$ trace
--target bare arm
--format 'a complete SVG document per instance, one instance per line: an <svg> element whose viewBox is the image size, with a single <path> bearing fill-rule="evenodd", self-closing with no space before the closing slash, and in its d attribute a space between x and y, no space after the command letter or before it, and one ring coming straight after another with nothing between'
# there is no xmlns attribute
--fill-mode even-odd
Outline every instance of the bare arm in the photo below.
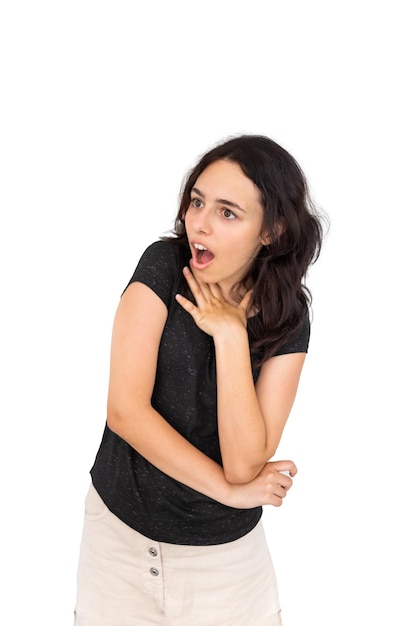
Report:
<svg viewBox="0 0 417 626"><path fill-rule="evenodd" d="M256 476L275 453L295 398L301 372L305 357L304 353L284 355L272 358L263 365L255 388L253 380L246 323L249 293L238 306L225 301L220 289L215 285L207 285L196 279L187 269L185 275L195 298L197 306L181 296L176 298L192 316L198 326L213 337L216 353L219 434L223 465L227 480L233 483L246 483Z"/></svg>
<svg viewBox="0 0 417 626"><path fill-rule="evenodd" d="M292 461L283 461L270 464L250 485L233 485L228 482L221 467L191 444L174 429L165 420L150 404L155 378L158 350L161 336L167 316L167 309L158 296L148 287L140 283L134 283L127 288L120 301L115 317L112 338L107 420L108 426L148 460L166 474L194 489L224 504L241 508L249 508L263 504L279 506L292 482L290 478L278 473L288 468L294 475L296 469Z"/></svg>
<svg viewBox="0 0 417 626"><path fill-rule="evenodd" d="M284 355L271 358L263 365L255 388L252 376L247 337L232 334L215 339L218 399L218 414L219 434L223 462L227 479L232 482L247 482L256 476L266 463L275 454L294 401L302 368L305 358L303 353Z"/></svg>

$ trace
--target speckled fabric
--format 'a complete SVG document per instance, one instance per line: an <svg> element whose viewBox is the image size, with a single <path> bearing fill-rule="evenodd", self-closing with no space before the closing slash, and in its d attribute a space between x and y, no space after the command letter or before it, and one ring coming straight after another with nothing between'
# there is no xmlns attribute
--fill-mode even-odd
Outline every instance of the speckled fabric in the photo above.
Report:
<svg viewBox="0 0 417 626"><path fill-rule="evenodd" d="M261 517L262 507L243 510L227 507L174 480L156 468L105 425L103 437L91 473L93 484L110 511L131 527L147 537L162 542L186 545L214 545L236 540L253 529ZM188 252L163 241L157 241L147 248L141 258L129 283L139 281L150 287L168 307L168 319L161 339L152 404L157 411L179 432L204 453L221 464L221 457L217 429L215 352L212 338L197 327L192 318L174 299L182 284L182 268L189 258ZM306 324L300 337L292 344L285 347L279 353L307 351L309 338L309 324ZM256 380L258 372L254 369L253 373Z"/></svg>

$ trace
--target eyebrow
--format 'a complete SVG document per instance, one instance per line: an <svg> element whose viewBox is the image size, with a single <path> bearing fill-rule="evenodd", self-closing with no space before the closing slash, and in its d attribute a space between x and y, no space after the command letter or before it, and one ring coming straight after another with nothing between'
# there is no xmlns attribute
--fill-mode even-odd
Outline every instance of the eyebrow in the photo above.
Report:
<svg viewBox="0 0 417 626"><path fill-rule="evenodd" d="M241 212L245 212L243 208L237 204L225 199L216 199L216 203L224 204L225 205L229 207L235 208L241 211ZM205 197L204 193L203 193L198 189L194 186L191 190L191 192L194 192L204 199Z"/></svg>

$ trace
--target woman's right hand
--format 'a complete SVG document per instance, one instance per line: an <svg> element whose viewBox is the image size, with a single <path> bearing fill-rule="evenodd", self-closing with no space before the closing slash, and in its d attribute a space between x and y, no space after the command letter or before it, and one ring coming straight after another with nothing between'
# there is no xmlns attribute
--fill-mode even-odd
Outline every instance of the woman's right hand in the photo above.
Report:
<svg viewBox="0 0 417 626"><path fill-rule="evenodd" d="M293 483L292 478L297 472L297 467L291 460L281 460L268 462L255 479L248 483L244 484L230 484L230 497L225 504L234 508L247 509L265 505L281 506L283 500Z"/></svg>

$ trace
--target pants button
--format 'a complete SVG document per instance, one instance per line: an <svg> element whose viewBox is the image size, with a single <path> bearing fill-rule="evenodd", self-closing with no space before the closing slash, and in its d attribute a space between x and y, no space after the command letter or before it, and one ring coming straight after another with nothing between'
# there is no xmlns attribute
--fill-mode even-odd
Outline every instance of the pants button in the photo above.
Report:
<svg viewBox="0 0 417 626"><path fill-rule="evenodd" d="M159 570L156 568L152 567L151 569L150 567L150 573L154 576L158 576L159 574Z"/></svg>
<svg viewBox="0 0 417 626"><path fill-rule="evenodd" d="M154 557L156 557L158 554L157 550L155 549L157 548L151 547L149 550L149 554Z"/></svg>

